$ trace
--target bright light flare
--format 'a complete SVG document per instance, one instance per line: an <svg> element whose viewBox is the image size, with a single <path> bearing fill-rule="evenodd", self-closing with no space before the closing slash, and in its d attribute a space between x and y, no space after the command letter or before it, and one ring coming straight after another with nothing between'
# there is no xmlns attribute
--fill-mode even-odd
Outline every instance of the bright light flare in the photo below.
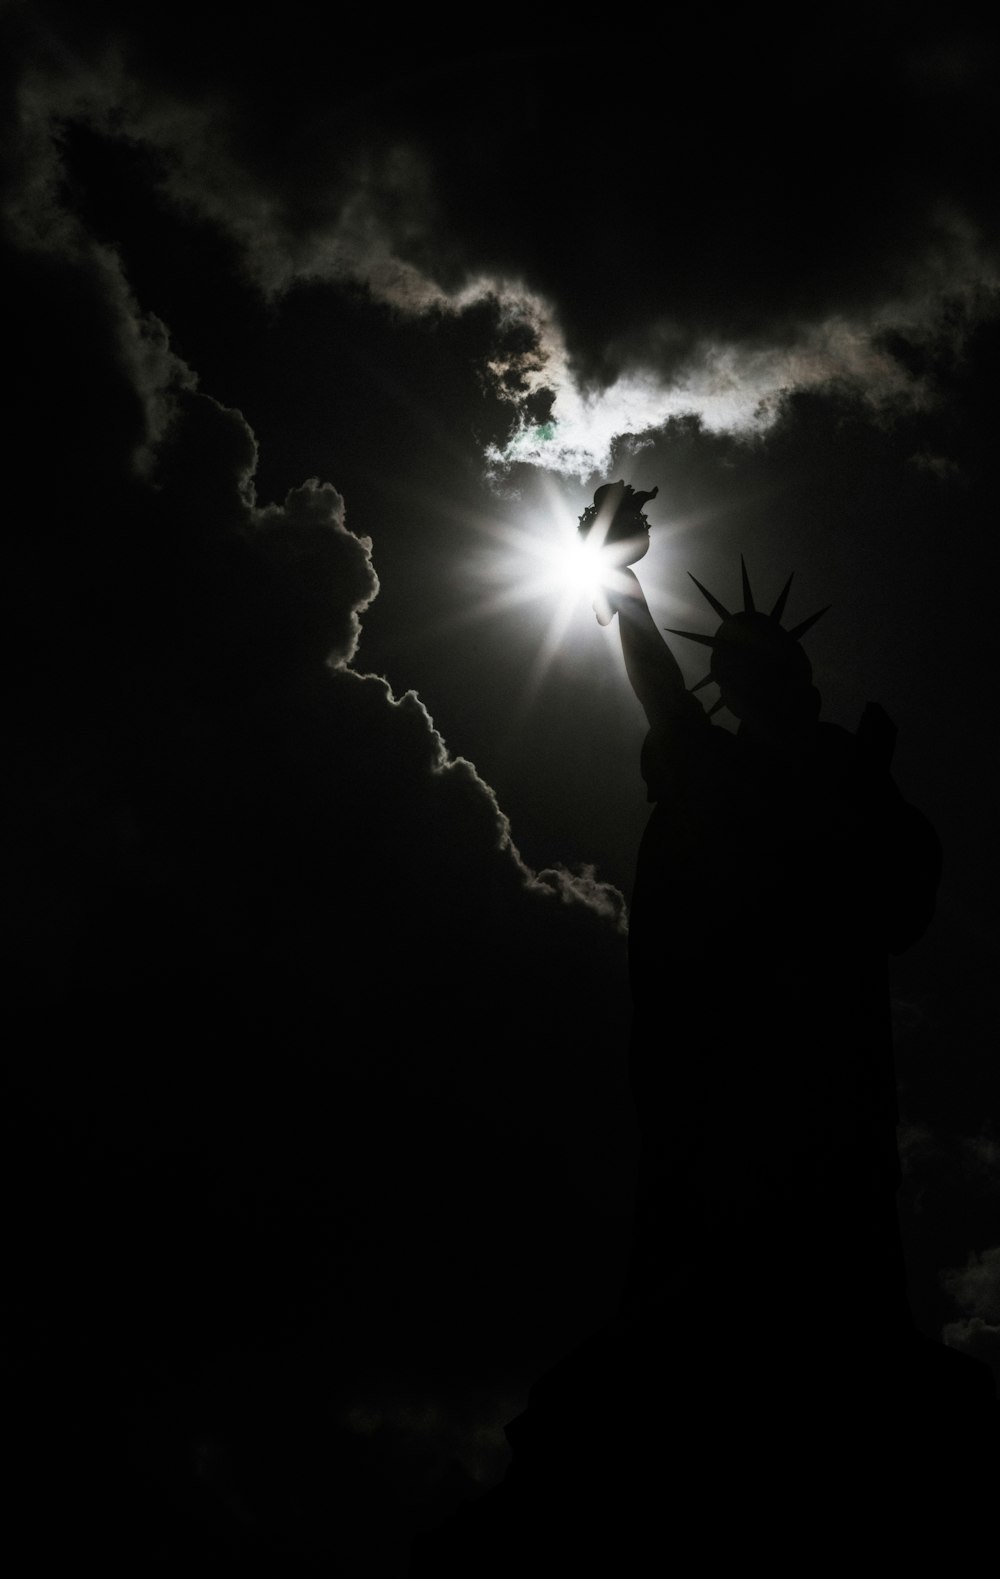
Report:
<svg viewBox="0 0 1000 1579"><path fill-rule="evenodd" d="M493 545L478 559L477 576L484 584L485 595L468 608L466 618L504 617L534 605L543 614L544 626L532 672L526 676L525 703L537 691L575 622L582 627L596 615L603 625L613 617L608 595L627 586L621 566L642 556L649 539L604 546L608 523L598 519L586 538L580 536L578 520L555 483L546 479L543 498L523 518L524 525L483 523L483 528L493 537Z"/></svg>
<svg viewBox="0 0 1000 1579"><path fill-rule="evenodd" d="M531 528L506 528L503 533L500 548L494 559L494 577L507 587L498 600L503 603L519 603L543 599L559 609L563 626L581 601L592 605L603 595L626 586L620 572L623 562L623 545L604 546L607 524L599 520L586 538L581 537L577 521L555 489L550 489L546 509L533 522ZM629 557L640 558L639 551Z"/></svg>
<svg viewBox="0 0 1000 1579"><path fill-rule="evenodd" d="M602 588L611 570L610 558L593 532L585 539L580 536L575 521L554 521L547 532L542 526L533 542L533 552L529 555L536 563L540 591L560 599L566 597L575 603L583 599L592 600Z"/></svg>
<svg viewBox="0 0 1000 1579"><path fill-rule="evenodd" d="M610 529L620 532L622 511L615 509L615 496L608 496L609 520L597 516L585 538L580 535L580 498L566 498L560 481L548 476L536 479L531 499L510 500L510 512L473 515L456 509L455 524L479 542L462 555L459 573L464 592L460 608L435 625L435 635L442 640L457 627L501 621L521 659L522 686L518 710L526 717L558 659L575 653L584 667L597 662L602 674L617 675L627 684L616 663L609 664L594 624L610 624L615 593L635 586L625 567L643 558L651 543L644 516L635 536L605 544Z"/></svg>
<svg viewBox="0 0 1000 1579"><path fill-rule="evenodd" d="M571 539L562 535L548 545L547 556L551 569L553 591L574 606L583 601L591 606L602 624L607 624L613 615L615 595L627 591L628 581L622 572L625 565L640 557L635 545L606 545L600 520L585 539L574 529Z"/></svg>

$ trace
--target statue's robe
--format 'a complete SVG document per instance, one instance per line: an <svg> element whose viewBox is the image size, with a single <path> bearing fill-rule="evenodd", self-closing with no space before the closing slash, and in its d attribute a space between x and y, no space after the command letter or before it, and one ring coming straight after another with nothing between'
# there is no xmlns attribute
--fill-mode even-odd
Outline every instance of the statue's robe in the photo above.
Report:
<svg viewBox="0 0 1000 1579"><path fill-rule="evenodd" d="M695 698L687 696L668 725L649 732L641 765L653 807L640 849L630 916L630 964L634 1011L631 1075L642 1145L632 1263L624 1303L631 1310L659 1301L674 1317L687 1306L694 1327L724 1327L782 1355L818 1336L871 1343L906 1321L905 1285L895 1206L898 1179L897 1116L887 976L888 955L916 941L930 920L940 869L940 844L926 819L903 800L889 773L892 727L879 708L869 708L856 736L837 726L812 721L776 745L713 725Z"/></svg>
<svg viewBox="0 0 1000 1579"><path fill-rule="evenodd" d="M761 1555L780 1574L849 1567L863 1550L945 1567L958 1547L982 1550L1000 1466L997 1406L987 1367L916 1334L909 1321L894 1198L899 1175L887 974L888 955L917 940L931 916L941 863L937 838L924 817L904 802L889 773L892 728L879 709L869 709L857 733L813 723L780 750L714 726L690 697L668 725L647 737L642 767L654 806L641 847L631 910L630 953L635 1015L631 1070L642 1143L635 1244L622 1313L532 1384L528 1408L505 1427L513 1458L503 1483L416 1547L412 1577L580 1572L635 1573L697 1552L723 1571Z"/></svg>

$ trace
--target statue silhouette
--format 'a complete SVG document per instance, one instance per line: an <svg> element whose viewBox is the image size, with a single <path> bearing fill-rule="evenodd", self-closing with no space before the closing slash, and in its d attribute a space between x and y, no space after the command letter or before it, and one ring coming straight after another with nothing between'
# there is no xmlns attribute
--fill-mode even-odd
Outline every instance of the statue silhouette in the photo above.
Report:
<svg viewBox="0 0 1000 1579"><path fill-rule="evenodd" d="M649 547L642 495L621 482L599 488L579 530L599 533L615 569L594 609L604 625L617 616L627 676L649 724L640 763L652 809L639 849L628 931L633 1015L629 1070L641 1141L631 1259L616 1318L532 1387L527 1412L506 1427L514 1458L504 1484L433 1553L434 1573L522 1571L529 1540L538 1567L597 1560L619 1572L658 1528L668 1486L671 1522L691 1536L728 1520L726 1562L766 1539L770 1555L811 1569L803 1534L810 1519L846 1561L867 1525L902 1539L892 1477L898 1471L923 1516L921 1539L931 1540L935 1496L945 1543L951 1514L972 1521L985 1479L958 1474L946 1443L963 1433L975 1439L978 1465L999 1468L993 1383L985 1366L919 1338L910 1319L896 1205L899 1170L887 958L915 943L931 920L941 869L941 846L928 820L904 799L890 774L895 730L881 706L869 702L854 733L823 720L802 638L826 609L788 629L782 623L791 577L768 612L758 609L744 563L741 607L733 612L692 577L720 623L712 633L670 631L710 651L709 672L690 690L630 567ZM735 732L711 721L723 706L738 720ZM707 710L695 693L712 683L719 696Z"/></svg>
<svg viewBox="0 0 1000 1579"><path fill-rule="evenodd" d="M733 613L696 581L721 623L713 635L679 632L711 649L711 667L693 691L713 682L720 695L708 712L685 686L679 666L652 620L636 576L622 568L613 593L627 673L649 723L641 764L653 810L639 851L630 920L630 966L634 1011L631 1075L642 1141L635 1244L623 1309L634 1314L651 1301L673 1305L695 1286L718 1314L738 1307L741 1326L759 1353L786 1367L795 1343L813 1349L820 1334L841 1363L857 1367L859 1342L867 1350L895 1339L908 1319L894 1196L898 1180L895 1092L889 1018L887 956L917 940L930 919L940 872L939 842L925 818L903 800L889 773L894 731L882 708L870 703L855 734L819 719L820 701L800 639L819 614L787 631L781 623L791 579L769 612L758 611L744 564L742 609ZM801 1319L792 1333L774 1322L774 1311L790 1301ZM735 733L710 722L721 706L739 719Z"/></svg>

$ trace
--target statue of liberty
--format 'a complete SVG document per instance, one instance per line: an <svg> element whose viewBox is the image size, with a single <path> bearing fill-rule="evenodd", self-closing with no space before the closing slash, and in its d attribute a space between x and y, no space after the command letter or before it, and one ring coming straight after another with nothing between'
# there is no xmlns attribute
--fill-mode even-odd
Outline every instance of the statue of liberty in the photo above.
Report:
<svg viewBox="0 0 1000 1579"><path fill-rule="evenodd" d="M818 1333L854 1364L862 1331L866 1347L892 1341L909 1319L894 1196L899 1179L887 957L915 943L930 921L940 872L939 841L925 818L903 799L889 772L895 730L881 707L869 703L855 733L820 719L820 699L801 639L826 609L789 628L782 623L792 577L767 611L758 607L743 563L741 607L732 610L691 576L719 623L712 633L671 631L707 649L709 670L689 692L677 661L651 616L633 565L649 545L643 495L621 483L604 486L581 518L581 534L600 530L614 568L595 607L602 624L617 617L626 672L649 725L640 763L652 809L638 855L630 918L629 951L633 1012L630 1074L641 1138L634 1247L622 1309L633 1316L657 1308L673 1322L679 1307L697 1298L701 1327L737 1322L747 1341L787 1362L797 1334L777 1330L774 1312L794 1306L801 1343L814 1347ZM711 721L722 707L738 720L735 732ZM707 711L695 693L710 684L719 694Z"/></svg>
<svg viewBox="0 0 1000 1579"><path fill-rule="evenodd" d="M868 703L854 732L825 720L802 639L826 610L786 626L790 576L768 609L760 609L744 563L738 609L694 582L718 622L710 632L668 631L707 649L709 670L690 690L632 569L650 545L644 506L657 494L605 483L579 521L610 569L594 604L601 625L617 622L627 676L649 725L639 762L651 810L638 853L628 928L632 1010L630 1076L641 1140L631 1258L616 1315L532 1385L527 1409L504 1428L514 1456L504 1482L417 1557L416 1575L560 1571L638 1572L651 1550L729 1565L757 1555L791 1573L855 1561L861 1545L888 1552L901 1537L900 1495L916 1551L949 1550L956 1518L971 1520L1000 1463L995 1401L987 1368L913 1332L895 1201L900 1174L888 980L888 958L917 942L932 917L941 866L940 842L926 818L903 798L890 772L895 730L881 706ZM712 721L724 707L736 721L735 731ZM712 684L719 694L707 709L697 693ZM955 1442L964 1431L974 1449L956 1457Z"/></svg>

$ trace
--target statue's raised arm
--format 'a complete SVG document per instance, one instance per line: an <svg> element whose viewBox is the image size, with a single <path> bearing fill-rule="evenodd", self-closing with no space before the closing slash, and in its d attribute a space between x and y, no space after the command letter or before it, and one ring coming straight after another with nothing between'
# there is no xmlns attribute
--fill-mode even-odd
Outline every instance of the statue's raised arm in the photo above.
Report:
<svg viewBox="0 0 1000 1579"><path fill-rule="evenodd" d="M644 556L649 546L649 525L642 507L656 496L659 490L637 491L623 481L603 485L596 490L593 503L579 518L580 537L594 545L601 557L605 572L594 606L599 623L606 625L617 615L627 676L652 728L662 728L685 707L686 688L680 667L653 621L641 586L631 566Z"/></svg>

